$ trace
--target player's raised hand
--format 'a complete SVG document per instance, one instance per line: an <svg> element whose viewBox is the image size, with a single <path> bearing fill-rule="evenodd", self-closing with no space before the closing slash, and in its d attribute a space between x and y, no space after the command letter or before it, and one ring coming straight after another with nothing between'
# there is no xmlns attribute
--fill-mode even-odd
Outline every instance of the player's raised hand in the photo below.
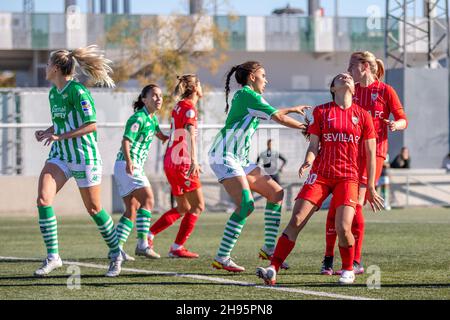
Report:
<svg viewBox="0 0 450 320"><path fill-rule="evenodd" d="M303 163L299 169L298 173L300 178L301 177L302 177L306 171L307 169L311 167L311 163L307 161Z"/></svg>
<svg viewBox="0 0 450 320"><path fill-rule="evenodd" d="M367 200L370 204L374 212L383 210L384 208L384 199L377 193L375 188L368 188L367 193Z"/></svg>

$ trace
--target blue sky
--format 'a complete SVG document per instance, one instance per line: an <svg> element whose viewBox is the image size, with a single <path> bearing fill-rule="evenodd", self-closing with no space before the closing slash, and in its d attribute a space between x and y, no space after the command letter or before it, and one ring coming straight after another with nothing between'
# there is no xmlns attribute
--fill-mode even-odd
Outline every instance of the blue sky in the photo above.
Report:
<svg viewBox="0 0 450 320"><path fill-rule="evenodd" d="M236 14L241 15L254 15L258 16L265 15L270 15L273 9L283 7L289 2L292 7L297 7L306 10L308 1L306 0L277 1L271 0L216 0L221 4L219 14L225 14L231 11ZM131 0L131 8L133 14L157 14L186 13L188 10L188 0ZM356 1L350 0L338 0L339 15L344 16L368 16L367 10L371 6L377 6L380 10L381 15L384 15L385 5L385 0L360 0ZM64 0L35 0L35 8L37 12L63 12ZM17 12L22 10L22 6L23 0L0 0L0 11L7 12L12 11ZM334 15L334 9L336 0L322 0L321 5L325 11L325 15ZM87 0L77 0L83 12L87 6ZM205 3L210 0L204 0ZM123 1L119 0L120 4Z"/></svg>

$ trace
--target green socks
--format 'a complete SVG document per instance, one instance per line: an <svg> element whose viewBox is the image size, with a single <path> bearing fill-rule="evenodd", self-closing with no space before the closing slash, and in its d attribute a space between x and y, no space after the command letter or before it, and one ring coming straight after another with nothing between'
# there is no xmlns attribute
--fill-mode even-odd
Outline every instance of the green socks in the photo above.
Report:
<svg viewBox="0 0 450 320"><path fill-rule="evenodd" d="M54 212L53 207L49 206L44 207L38 207L39 215L39 224L40 228L47 250L47 254L59 254L58 247L57 225L57 221Z"/></svg>
<svg viewBox="0 0 450 320"><path fill-rule="evenodd" d="M107 244L113 254L117 254L120 252L119 243L116 232L116 230L114 227L114 223L111 217L105 210L102 210L92 217L97 225L100 232L103 238Z"/></svg>
<svg viewBox="0 0 450 320"><path fill-rule="evenodd" d="M116 228L117 236L119 242L119 246L122 247L126 242L133 228L133 223L131 220L124 216L122 216L119 221Z"/></svg>
<svg viewBox="0 0 450 320"><path fill-rule="evenodd" d="M264 215L265 227L265 232L264 243L265 247L271 249L275 247L279 229L281 217L281 205L267 202Z"/></svg>
<svg viewBox="0 0 450 320"><path fill-rule="evenodd" d="M137 231L137 238L139 239L146 240L149 232L151 221L151 212L142 208L137 211L136 225Z"/></svg>

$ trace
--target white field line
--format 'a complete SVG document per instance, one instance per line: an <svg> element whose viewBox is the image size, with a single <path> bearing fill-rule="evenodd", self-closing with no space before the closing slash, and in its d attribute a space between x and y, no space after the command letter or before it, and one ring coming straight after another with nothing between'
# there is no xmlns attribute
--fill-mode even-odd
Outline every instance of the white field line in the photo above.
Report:
<svg viewBox="0 0 450 320"><path fill-rule="evenodd" d="M278 291L314 296L337 299L352 300L375 300L375 299L358 296L350 296L317 291L306 290L275 286L263 286L252 283L242 281L238 281L216 277L212 277L192 274L187 274L163 271L157 271L129 268L122 268L122 271L144 274L179 277L205 281L210 281L224 284L250 287L267 290ZM96 264L75 262L71 261L62 261L66 265L74 265L82 267L98 269L108 269L108 266ZM0 256L0 261L7 261L14 260L32 262L41 262L43 259L11 257L6 257Z"/></svg>

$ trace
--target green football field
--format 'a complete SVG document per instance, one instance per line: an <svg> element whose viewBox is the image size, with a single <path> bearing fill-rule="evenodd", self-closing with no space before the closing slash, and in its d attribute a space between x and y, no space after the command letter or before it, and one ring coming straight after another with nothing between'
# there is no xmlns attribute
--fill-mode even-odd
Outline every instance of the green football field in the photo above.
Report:
<svg viewBox="0 0 450 320"><path fill-rule="evenodd" d="M33 273L46 253L35 217L0 217L0 299L212 299L281 299L285 300L318 299L450 299L450 209L436 208L395 210L381 213L366 212L366 233L363 260L364 266L376 272L358 276L354 285L345 287L337 285L338 276L323 276L319 275L324 245L325 214L322 210L314 216L301 235L294 250L288 260L291 270L279 272L277 287L265 287L255 275L255 267L268 264L258 259L257 253L263 242L263 215L259 209L250 217L233 253L236 262L246 267L246 273L232 274L225 271L212 269L211 262L218 246L228 215L204 213L186 247L202 255L197 260L170 259L166 255L178 229L179 223L157 236L154 247L163 257L158 260L147 260L139 257L135 262L124 263L121 277L111 279L103 277L108 263L106 258L107 250L93 222L88 216L58 218L60 254L67 264L44 279L33 278ZM128 253L134 254L135 230L125 248ZM283 215L282 228L287 224L290 213L286 211ZM376 278L380 280L380 289L366 285L375 283ZM340 260L336 251L335 269L340 268ZM79 272L81 276L79 280L75 275Z"/></svg>

